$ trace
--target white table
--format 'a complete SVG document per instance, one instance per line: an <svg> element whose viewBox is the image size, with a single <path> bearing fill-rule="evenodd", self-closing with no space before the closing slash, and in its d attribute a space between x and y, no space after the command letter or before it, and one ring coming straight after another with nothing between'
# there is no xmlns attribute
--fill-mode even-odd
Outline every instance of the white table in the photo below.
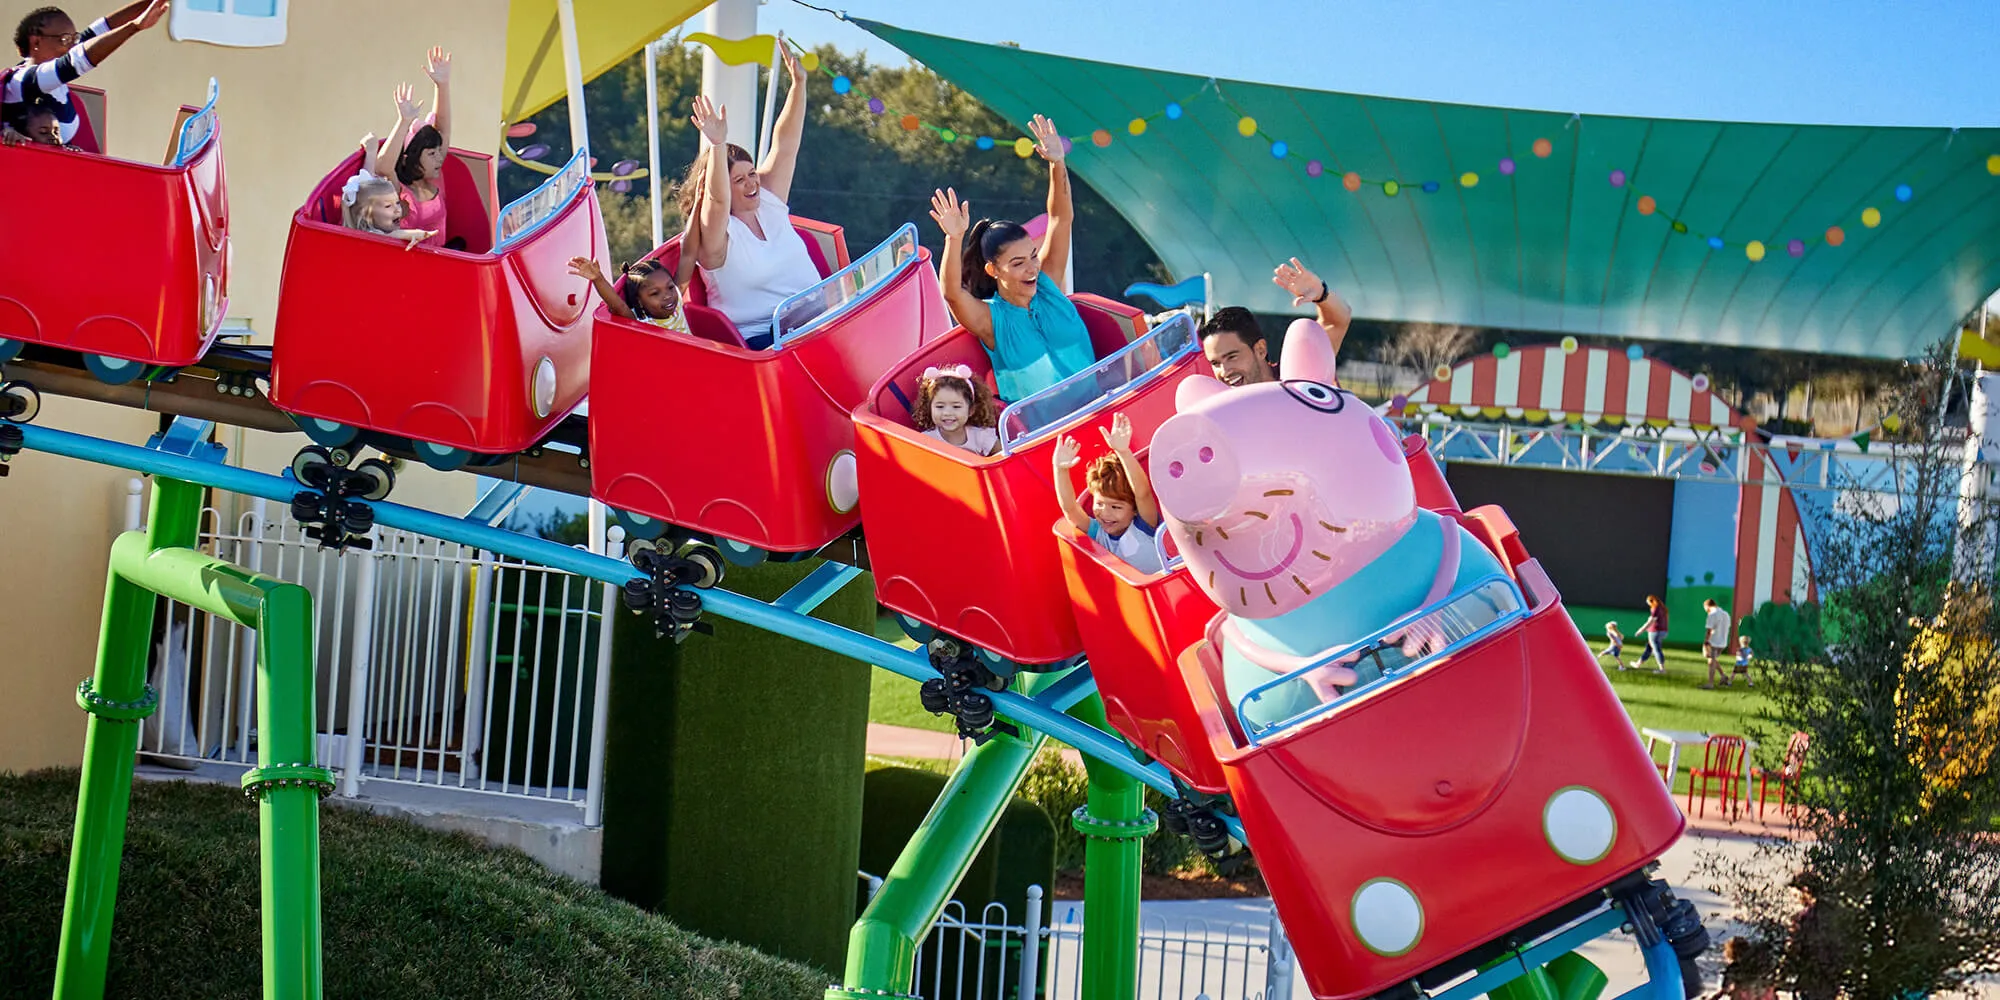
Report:
<svg viewBox="0 0 2000 1000"><path fill-rule="evenodd" d="M1704 746L1713 734L1699 731L1643 727L1640 734L1646 738L1649 757L1653 752L1656 744L1663 741L1669 744L1666 778L1670 793L1675 776L1678 772L1678 760L1682 745ZM1743 737L1745 745L1744 758L1742 762L1743 784L1742 802L1746 811L1751 803L1751 752L1756 749L1758 743L1747 737Z"/></svg>

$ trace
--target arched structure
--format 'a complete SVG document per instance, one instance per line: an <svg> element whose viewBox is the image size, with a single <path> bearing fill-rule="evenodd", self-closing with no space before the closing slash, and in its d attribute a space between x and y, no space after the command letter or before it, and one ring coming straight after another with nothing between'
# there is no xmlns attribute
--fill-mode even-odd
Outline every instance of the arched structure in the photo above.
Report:
<svg viewBox="0 0 2000 1000"><path fill-rule="evenodd" d="M1754 424L1688 374L1648 356L1633 360L1625 352L1592 347L1566 351L1556 344L1513 349L1504 358L1488 354L1457 364L1445 378L1437 378L1410 392L1402 417L1441 413L1453 418L1538 424L1561 423L1687 428L1699 433L1720 433ZM1738 621L1766 601L1810 600L1815 594L1806 532L1802 530L1798 502L1764 452L1758 449L1732 449L1739 497L1736 510L1733 615Z"/></svg>

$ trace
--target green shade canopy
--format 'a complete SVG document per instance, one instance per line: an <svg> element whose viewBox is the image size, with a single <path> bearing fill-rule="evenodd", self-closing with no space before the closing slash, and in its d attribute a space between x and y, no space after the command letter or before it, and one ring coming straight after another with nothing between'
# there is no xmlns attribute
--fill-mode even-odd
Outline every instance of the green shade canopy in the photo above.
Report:
<svg viewBox="0 0 2000 1000"><path fill-rule="evenodd" d="M1907 357L1946 336L2000 281L2000 131L1737 123L1572 115L1295 89L1204 78L962 41L856 21L1015 122L1047 113L1073 141L1072 166L1144 235L1178 279L1211 271L1218 302L1272 312L1298 312L1269 278L1274 264L1298 255L1347 297L1359 316L1882 357ZM1009 136L990 155L1012 156Z"/></svg>

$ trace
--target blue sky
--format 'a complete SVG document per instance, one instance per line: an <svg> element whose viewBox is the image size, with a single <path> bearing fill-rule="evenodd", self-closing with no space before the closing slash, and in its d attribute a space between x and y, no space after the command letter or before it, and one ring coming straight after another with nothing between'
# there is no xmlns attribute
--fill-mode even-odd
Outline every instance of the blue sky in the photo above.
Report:
<svg viewBox="0 0 2000 1000"><path fill-rule="evenodd" d="M1219 77L1401 97L1600 114L1841 124L2000 127L2000 5L1991 0L1438 0L1234 0L1012 0L1006 3L948 3L937 0L827 0L822 5L906 28L985 42L1013 41L1033 50ZM760 10L760 31L782 30L808 45L828 42L897 65L908 57L858 28L786 0L770 0Z"/></svg>

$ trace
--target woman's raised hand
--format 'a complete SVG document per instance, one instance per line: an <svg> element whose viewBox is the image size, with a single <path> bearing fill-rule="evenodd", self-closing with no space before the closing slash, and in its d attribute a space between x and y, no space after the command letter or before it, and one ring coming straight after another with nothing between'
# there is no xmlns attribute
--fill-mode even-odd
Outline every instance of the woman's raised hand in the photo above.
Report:
<svg viewBox="0 0 2000 1000"><path fill-rule="evenodd" d="M1053 459L1055 467L1058 472L1065 472L1077 465L1080 460L1080 445L1073 436L1064 436L1059 441L1054 451Z"/></svg>
<svg viewBox="0 0 2000 1000"><path fill-rule="evenodd" d="M1321 278L1302 264L1298 258L1294 257L1274 268L1273 282L1293 295L1295 306L1308 304L1319 296L1324 286Z"/></svg>
<svg viewBox="0 0 2000 1000"><path fill-rule="evenodd" d="M1065 154L1065 148L1053 122L1038 113L1030 122L1030 131L1034 138L1036 151L1052 164L1062 162Z"/></svg>
<svg viewBox="0 0 2000 1000"><path fill-rule="evenodd" d="M599 264L592 258L578 256L571 259L568 263L569 270L571 274L593 282L603 280L603 273Z"/></svg>
<svg viewBox="0 0 2000 1000"><path fill-rule="evenodd" d="M720 146L727 142L728 126L725 108L716 105L705 95L698 95L694 100L691 122L710 144Z"/></svg>
<svg viewBox="0 0 2000 1000"><path fill-rule="evenodd" d="M433 82L441 85L447 83L450 75L451 55L439 46L434 46L428 50L426 58L426 73Z"/></svg>
<svg viewBox="0 0 2000 1000"><path fill-rule="evenodd" d="M781 45L780 48L785 68L788 74L790 85L794 90L806 86L806 74L801 62L796 54L789 45Z"/></svg>
<svg viewBox="0 0 2000 1000"><path fill-rule="evenodd" d="M947 237L954 240L961 239L969 227L970 208L969 201L960 202L953 188L934 192L930 215Z"/></svg>
<svg viewBox="0 0 2000 1000"><path fill-rule="evenodd" d="M415 122L421 114L423 109L423 102L414 99L414 93L412 87L407 83L400 83L394 92L394 99L400 118L406 122Z"/></svg>

